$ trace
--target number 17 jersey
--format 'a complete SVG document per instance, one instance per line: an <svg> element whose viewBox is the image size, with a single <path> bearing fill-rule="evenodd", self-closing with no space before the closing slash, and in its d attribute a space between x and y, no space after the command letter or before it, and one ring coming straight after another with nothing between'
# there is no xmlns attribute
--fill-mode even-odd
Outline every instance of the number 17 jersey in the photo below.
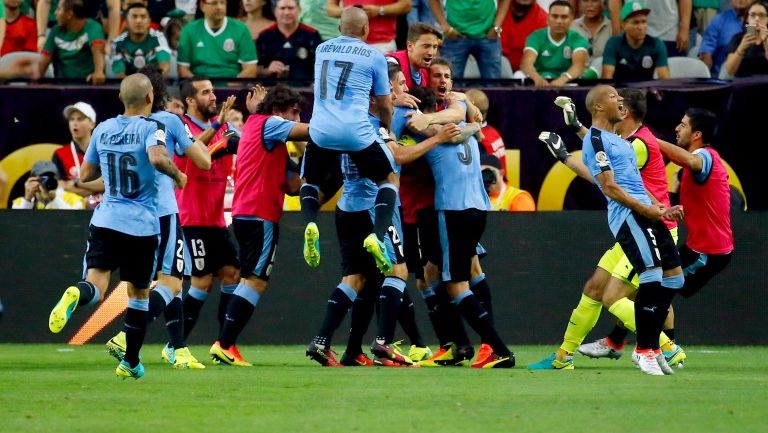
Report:
<svg viewBox="0 0 768 433"><path fill-rule="evenodd" d="M361 150L372 144L377 138L377 132L368 120L369 102L370 95L382 96L391 94L387 70L387 63L383 54L360 39L342 35L324 42L317 47L314 74L314 105L309 131L312 141L320 147L340 151L356 151Z"/></svg>

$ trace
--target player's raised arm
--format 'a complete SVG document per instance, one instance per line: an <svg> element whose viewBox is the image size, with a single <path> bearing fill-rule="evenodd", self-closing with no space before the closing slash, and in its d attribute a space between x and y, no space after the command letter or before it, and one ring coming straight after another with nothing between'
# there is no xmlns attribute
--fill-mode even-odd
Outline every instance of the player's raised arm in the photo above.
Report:
<svg viewBox="0 0 768 433"><path fill-rule="evenodd" d="M562 139L559 135L553 132L545 131L540 133L538 138L545 144L552 155L583 179L588 181L594 185L594 180L591 175L589 170L583 162L583 161L578 158L573 158L571 154L568 152Z"/></svg>

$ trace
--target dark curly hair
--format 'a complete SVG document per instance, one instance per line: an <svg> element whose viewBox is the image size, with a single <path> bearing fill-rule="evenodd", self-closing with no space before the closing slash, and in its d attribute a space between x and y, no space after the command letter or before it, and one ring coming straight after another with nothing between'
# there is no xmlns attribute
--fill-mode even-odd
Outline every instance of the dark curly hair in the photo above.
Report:
<svg viewBox="0 0 768 433"><path fill-rule="evenodd" d="M154 64L148 64L138 70L138 72L148 77L152 86L154 97L152 109L152 112L155 112L164 110L167 99L167 89L165 80L158 66Z"/></svg>

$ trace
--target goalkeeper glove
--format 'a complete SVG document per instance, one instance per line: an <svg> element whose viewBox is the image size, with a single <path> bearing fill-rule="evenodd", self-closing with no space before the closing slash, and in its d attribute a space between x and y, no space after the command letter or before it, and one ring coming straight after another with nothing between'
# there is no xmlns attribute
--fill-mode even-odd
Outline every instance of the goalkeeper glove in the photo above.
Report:
<svg viewBox="0 0 768 433"><path fill-rule="evenodd" d="M554 103L563 110L563 114L564 120L566 125L576 132L578 132L584 125L578 120L576 112L576 108L571 98L562 96L558 96L555 100Z"/></svg>
<svg viewBox="0 0 768 433"><path fill-rule="evenodd" d="M553 132L544 131L539 134L538 139L544 143L555 158L564 163L570 156L570 154L565 147L564 143L561 137L557 134Z"/></svg>

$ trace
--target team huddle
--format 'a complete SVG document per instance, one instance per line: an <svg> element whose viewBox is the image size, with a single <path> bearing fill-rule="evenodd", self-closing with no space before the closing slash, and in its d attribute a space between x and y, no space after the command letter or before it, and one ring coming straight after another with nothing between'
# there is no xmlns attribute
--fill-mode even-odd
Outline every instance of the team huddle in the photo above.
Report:
<svg viewBox="0 0 768 433"><path fill-rule="evenodd" d="M119 90L125 113L97 125L81 169L82 182L104 177L105 193L91 220L83 280L66 289L49 316L49 328L60 333L77 307L99 303L115 269L127 283L129 298L124 330L107 342L108 352L119 360L116 375L139 379L145 372L138 356L148 324L163 313L169 337L161 356L176 368L204 368L185 344L216 277L220 280L219 336L209 350L213 363L249 367L236 342L266 290L274 261L285 194L299 195L305 223L303 257L312 269L321 264L320 235L329 229L317 225L319 207L342 187L335 215L341 258L341 281L330 294L322 324L308 346L305 355L324 366L363 366L424 367L471 364L475 368L514 368L516 359L496 330L489 286L479 260L486 253L480 244L490 203L482 181L479 144L481 114L463 93L452 91L450 63L429 55L417 73L395 56L389 59L366 44L369 20L361 8L344 10L340 24L341 35L317 46L311 122L300 123L301 95L286 86L252 88L245 101L250 115L240 132L226 124L235 97L229 97L218 111L211 81L195 77L181 85L187 113L182 117L163 111L166 94L162 75L150 66L124 79ZM623 94L606 85L590 90L585 104L592 115L592 128L582 127L568 98L557 98L567 122L583 139L583 163L570 156L560 136L545 132L539 137L562 162L600 187L608 199L609 225L617 241L600 262L568 324L563 344L557 352L529 369L572 369L575 350L592 357L620 357L627 330L638 333L633 360L647 375L673 374L670 365L682 364L686 353L675 343L670 303L676 292L689 297L726 266L733 250L727 173L717 153L707 146L714 131L715 116L701 110L690 109L677 131L677 145L657 140L642 124L646 104L642 94ZM413 271L440 346L433 354L421 338L406 281ZM582 346L604 304L622 323L605 339ZM682 206L670 206L662 154L684 167L680 188ZM232 227L240 252L234 248L224 218L224 193L233 164L237 175L232 206ZM349 312L352 320L346 348L339 361L331 348L332 336ZM684 218L691 234L679 253L676 244L676 221ZM290 159L287 142L306 142L301 168ZM376 336L366 356L361 343L376 310ZM394 336L398 321L410 340L410 351L402 351ZM481 337L476 357L464 321ZM190 277L190 289L182 296L183 277Z"/></svg>

